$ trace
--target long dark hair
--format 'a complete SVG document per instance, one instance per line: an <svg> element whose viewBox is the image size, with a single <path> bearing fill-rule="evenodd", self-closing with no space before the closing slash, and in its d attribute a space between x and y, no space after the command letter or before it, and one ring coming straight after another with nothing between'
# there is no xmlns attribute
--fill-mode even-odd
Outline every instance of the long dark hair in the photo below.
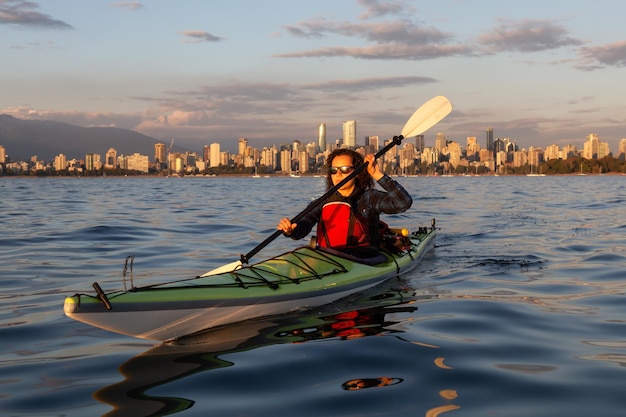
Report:
<svg viewBox="0 0 626 417"><path fill-rule="evenodd" d="M356 169L364 163L364 159L362 155L352 149L339 148L331 152L327 158L326 162L327 174L326 178L327 180L327 191L334 187L332 180L332 176L328 169L332 164L333 159L338 156L343 155L351 156L353 165ZM358 189L366 190L374 187L374 182L367 169L363 169L356 177L356 180L355 184Z"/></svg>

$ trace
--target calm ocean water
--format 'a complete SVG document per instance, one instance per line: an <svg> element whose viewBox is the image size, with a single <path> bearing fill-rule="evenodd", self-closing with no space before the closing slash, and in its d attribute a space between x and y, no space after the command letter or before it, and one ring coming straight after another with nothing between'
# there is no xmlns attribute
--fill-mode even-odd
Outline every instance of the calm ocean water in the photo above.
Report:
<svg viewBox="0 0 626 417"><path fill-rule="evenodd" d="M570 176L566 177L508 177L398 178L414 197L414 207L406 214L385 218L393 226L429 225L432 217L440 228L435 251L414 271L361 295L308 313L233 326L172 345L163 345L106 332L66 318L62 312L64 296L89 291L96 280L107 290L119 286L125 257L134 253L134 283L192 276L234 260L271 234L280 216L293 217L324 190L322 178L111 178L0 178L0 416L274 416L278 415L311 416L624 416L626 407L626 176ZM257 261L296 246L291 240L280 237L256 256Z"/></svg>

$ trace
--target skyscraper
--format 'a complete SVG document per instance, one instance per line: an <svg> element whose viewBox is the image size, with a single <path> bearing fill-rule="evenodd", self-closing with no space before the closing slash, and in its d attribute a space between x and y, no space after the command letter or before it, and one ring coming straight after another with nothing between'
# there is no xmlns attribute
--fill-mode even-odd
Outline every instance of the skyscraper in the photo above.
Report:
<svg viewBox="0 0 626 417"><path fill-rule="evenodd" d="M343 122L343 146L348 148L352 148L356 147L356 121L352 120Z"/></svg>
<svg viewBox="0 0 626 417"><path fill-rule="evenodd" d="M493 132L493 128L488 128L486 131L486 149L491 150L489 151L494 151L494 145Z"/></svg>
<svg viewBox="0 0 626 417"><path fill-rule="evenodd" d="M417 150L421 152L424 150L425 146L425 139L423 134L421 134L415 136L415 146Z"/></svg>
<svg viewBox="0 0 626 417"><path fill-rule="evenodd" d="M167 146L163 143L157 143L154 145L155 149L155 154L154 158L155 162L162 163L166 162L166 149L164 148Z"/></svg>
<svg viewBox="0 0 626 417"><path fill-rule="evenodd" d="M248 146L248 142L247 138L241 137L239 138L238 147L238 154L243 156L246 154L246 150Z"/></svg>
<svg viewBox="0 0 626 417"><path fill-rule="evenodd" d="M376 152L379 150L379 136L375 135L373 136L368 136L367 139L367 144L372 146L375 153Z"/></svg>
<svg viewBox="0 0 626 417"><path fill-rule="evenodd" d="M318 144L320 152L324 152L326 149L326 124L324 123L320 123L318 127Z"/></svg>
<svg viewBox="0 0 626 417"><path fill-rule="evenodd" d="M439 151L441 151L445 148L447 144L447 140L446 139L445 134L441 133L437 133L435 141L435 149Z"/></svg>
<svg viewBox="0 0 626 417"><path fill-rule="evenodd" d="M212 143L210 146L210 167L218 167L220 164L220 144L218 143Z"/></svg>

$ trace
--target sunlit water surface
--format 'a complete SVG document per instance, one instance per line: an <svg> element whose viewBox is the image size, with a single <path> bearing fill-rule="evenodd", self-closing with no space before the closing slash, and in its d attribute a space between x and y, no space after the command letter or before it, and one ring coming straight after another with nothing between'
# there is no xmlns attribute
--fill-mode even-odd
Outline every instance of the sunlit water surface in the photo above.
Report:
<svg viewBox="0 0 626 417"><path fill-rule="evenodd" d="M509 177L397 178L415 198L413 208L405 214L385 217L389 224L410 227L438 221L437 247L415 271L365 293L311 312L232 326L168 346L98 330L63 316L63 298L76 292L91 292L94 280L107 289L120 283L125 257L134 255L134 284L174 277L188 278L234 260L270 235L281 216L293 217L323 191L323 178L146 178L0 179L0 414L4 416L265 416L288 415L300 416L624 416L626 408L626 176L573 176L565 177ZM281 237L255 256L257 261L293 248L297 243Z"/></svg>

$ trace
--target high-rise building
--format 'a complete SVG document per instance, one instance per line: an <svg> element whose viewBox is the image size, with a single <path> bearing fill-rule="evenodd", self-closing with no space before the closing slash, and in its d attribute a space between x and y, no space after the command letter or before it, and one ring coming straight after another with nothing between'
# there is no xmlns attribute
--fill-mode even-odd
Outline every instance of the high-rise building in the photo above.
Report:
<svg viewBox="0 0 626 417"><path fill-rule="evenodd" d="M415 136L415 148L420 152L422 152L424 150L425 146L425 139L423 134L421 134Z"/></svg>
<svg viewBox="0 0 626 417"><path fill-rule="evenodd" d="M343 122L343 146L347 148L356 148L356 121L352 120Z"/></svg>
<svg viewBox="0 0 626 417"><path fill-rule="evenodd" d="M326 150L326 124L324 123L320 123L318 127L318 144L320 152L325 152Z"/></svg>
<svg viewBox="0 0 626 417"><path fill-rule="evenodd" d="M88 154L86 154L85 161L85 170L90 171L94 171L95 169L94 154L92 153Z"/></svg>
<svg viewBox="0 0 626 417"><path fill-rule="evenodd" d="M4 164L5 162L6 164L6 151L4 147L2 146L0 146L0 163Z"/></svg>
<svg viewBox="0 0 626 417"><path fill-rule="evenodd" d="M493 132L493 128L488 128L486 131L486 149L491 150L489 151L494 151L494 143Z"/></svg>
<svg viewBox="0 0 626 417"><path fill-rule="evenodd" d="M238 154L244 156L246 155L246 151L248 147L248 142L247 138L241 137L240 139L239 137L238 148Z"/></svg>
<svg viewBox="0 0 626 417"><path fill-rule="evenodd" d="M220 164L220 144L218 143L212 143L210 146L210 167L218 167Z"/></svg>
<svg viewBox="0 0 626 417"><path fill-rule="evenodd" d="M117 151L113 148L111 148L106 152L105 157L105 162L104 166L107 168L117 168L118 164L118 162Z"/></svg>
<svg viewBox="0 0 626 417"><path fill-rule="evenodd" d="M555 144L550 144L552 145L547 146L544 151L544 158L547 162L547 160L561 159L566 159L566 157L564 158L562 156L559 146Z"/></svg>
<svg viewBox="0 0 626 417"><path fill-rule="evenodd" d="M369 136L365 137L367 138L366 144L372 146L372 147L375 153L376 152L379 150L379 136L375 135L376 136Z"/></svg>
<svg viewBox="0 0 626 417"><path fill-rule="evenodd" d="M435 149L436 149L441 152L447 145L446 140L445 134L441 133L437 133L435 141Z"/></svg>
<svg viewBox="0 0 626 417"><path fill-rule="evenodd" d="M280 153L280 166L281 170L284 174L291 173L292 171L292 154L290 150L282 150Z"/></svg>
<svg viewBox="0 0 626 417"><path fill-rule="evenodd" d="M622 157L622 156L626 155L626 138L624 138L620 140L618 150L618 157ZM1 150L0 152L0 157L1 155ZM1 158L0 161L1 163Z"/></svg>
<svg viewBox="0 0 626 417"><path fill-rule="evenodd" d="M597 134L593 133L587 136L587 140L584 144L583 153L583 158L588 159L600 159L610 154L608 142L601 142Z"/></svg>
<svg viewBox="0 0 626 417"><path fill-rule="evenodd" d="M480 145L479 144L476 137L472 136L468 137L467 138L466 153L467 159L471 162L479 160Z"/></svg>
<svg viewBox="0 0 626 417"><path fill-rule="evenodd" d="M67 162L66 157L64 154L60 154L55 157L54 162L54 170L59 171L67 169Z"/></svg>
<svg viewBox="0 0 626 417"><path fill-rule="evenodd" d="M160 163L164 163L166 160L166 145L163 143L156 143L154 146L155 150L154 159L155 162Z"/></svg>

